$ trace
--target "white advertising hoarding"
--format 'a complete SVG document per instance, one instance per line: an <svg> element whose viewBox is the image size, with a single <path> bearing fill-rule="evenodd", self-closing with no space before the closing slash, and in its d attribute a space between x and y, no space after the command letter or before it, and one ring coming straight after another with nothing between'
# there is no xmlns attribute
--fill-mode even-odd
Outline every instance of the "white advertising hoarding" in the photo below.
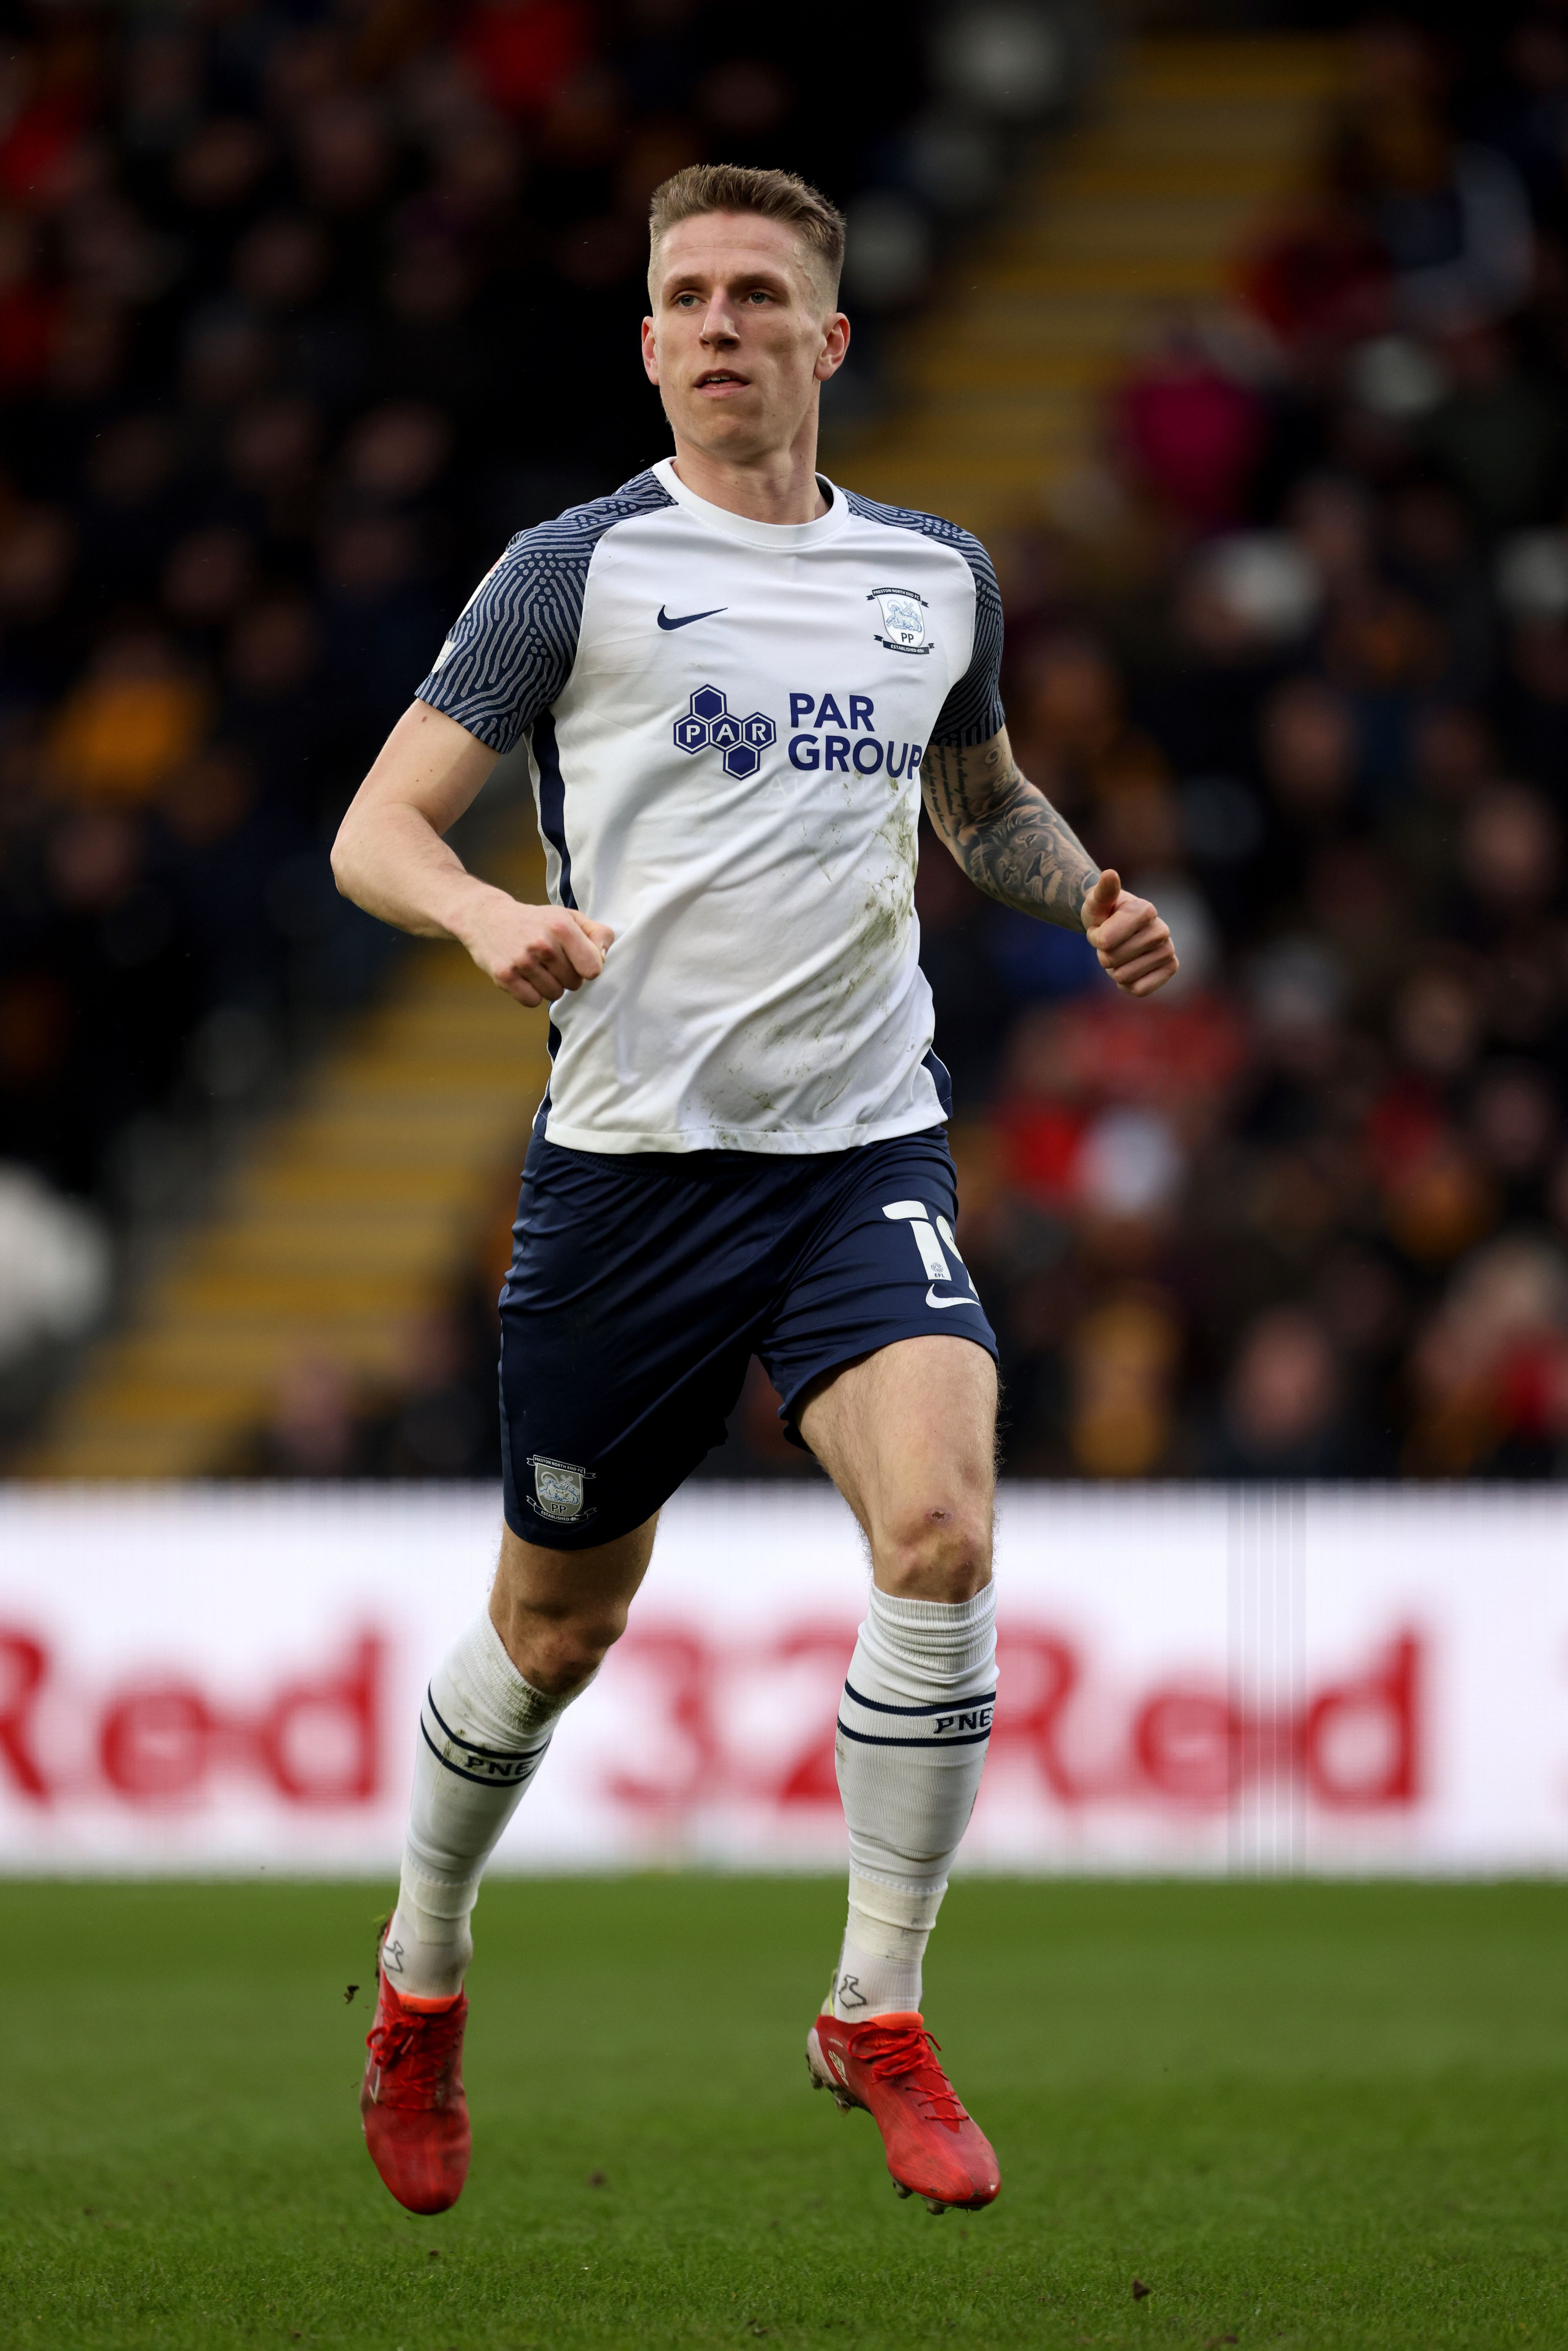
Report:
<svg viewBox="0 0 1568 2351"><path fill-rule="evenodd" d="M991 1753L963 1865L1003 1870L1559 1870L1568 1865L1568 1496L1551 1489L1019 1488L1003 1492L998 1538L999 1695ZM467 1488L79 1488L0 1492L0 1871L392 1871L396 1865L421 1687L434 1660L484 1599L499 1531L497 1495ZM549 1758L501 1844L498 1866L563 1869L694 1864L758 1868L839 1865L845 1851L831 1766L834 1706L862 1609L868 1568L850 1515L827 1488L694 1488L670 1505L629 1634L559 1729Z"/></svg>

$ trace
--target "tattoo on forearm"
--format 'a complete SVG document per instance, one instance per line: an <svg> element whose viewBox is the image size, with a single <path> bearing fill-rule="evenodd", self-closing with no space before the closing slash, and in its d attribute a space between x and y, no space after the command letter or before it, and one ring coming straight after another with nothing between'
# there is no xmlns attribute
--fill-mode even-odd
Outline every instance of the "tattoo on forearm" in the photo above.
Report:
<svg viewBox="0 0 1568 2351"><path fill-rule="evenodd" d="M1082 904L1100 871L1065 820L1037 788L1022 778L1003 735L971 749L938 745L927 750L922 767L924 795L931 820L975 885L1001 903L1066 927L1081 929Z"/></svg>

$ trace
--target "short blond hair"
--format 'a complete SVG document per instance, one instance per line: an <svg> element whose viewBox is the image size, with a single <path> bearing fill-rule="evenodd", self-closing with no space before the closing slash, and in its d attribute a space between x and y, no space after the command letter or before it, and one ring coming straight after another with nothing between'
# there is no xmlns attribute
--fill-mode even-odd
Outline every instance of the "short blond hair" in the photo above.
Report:
<svg viewBox="0 0 1568 2351"><path fill-rule="evenodd" d="M695 164L676 172L653 191L650 211L650 280L664 235L679 222L715 213L750 214L782 222L798 232L813 265L835 299L844 255L845 223L841 213L823 195L797 174L784 171L724 164Z"/></svg>

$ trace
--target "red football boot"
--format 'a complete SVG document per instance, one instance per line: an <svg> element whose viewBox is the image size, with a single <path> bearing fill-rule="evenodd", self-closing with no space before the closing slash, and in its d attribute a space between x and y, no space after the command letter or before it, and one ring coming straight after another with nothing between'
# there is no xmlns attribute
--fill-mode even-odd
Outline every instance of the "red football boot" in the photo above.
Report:
<svg viewBox="0 0 1568 2351"><path fill-rule="evenodd" d="M381 2178L397 2200L414 2213L435 2214L455 2205L465 2183L471 2152L471 2127L461 2073L461 2050L467 2009L465 1994L438 2008L420 2007L402 1998L378 1968L379 1995L375 2021L367 2039L368 2054L360 2101L367 2146Z"/></svg>
<svg viewBox="0 0 1568 2351"><path fill-rule="evenodd" d="M967 2112L933 2053L938 2048L918 2012L894 2012L852 2024L821 2014L808 2037L807 2054L813 2087L830 2089L841 2110L860 2106L871 2112L883 2136L889 2170L899 2195L920 2194L937 2215L953 2206L980 2210L998 2195L1000 2183L997 2158L987 2138Z"/></svg>

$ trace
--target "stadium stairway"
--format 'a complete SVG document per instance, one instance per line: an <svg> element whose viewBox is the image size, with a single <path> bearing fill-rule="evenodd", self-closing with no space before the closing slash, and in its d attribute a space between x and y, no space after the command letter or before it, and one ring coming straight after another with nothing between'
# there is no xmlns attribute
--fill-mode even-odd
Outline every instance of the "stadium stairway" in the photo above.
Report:
<svg viewBox="0 0 1568 2351"><path fill-rule="evenodd" d="M247 1155L211 1217L183 1238L142 1290L126 1323L102 1342L20 1471L51 1479L212 1475L232 1463L292 1364L319 1353L375 1384L395 1379L415 1322L471 1261L482 1227L515 1175L546 1071L545 1021L498 995L456 947L417 944L385 996L314 1068ZM967 254L943 299L907 329L896 360L906 395L893 421L832 440L828 462L870 495L948 515L986 535L1048 513L1053 490L1093 455L1099 399L1153 312L1222 296L1238 240L1260 206L1291 182L1335 76L1333 45L1299 38L1160 37L1131 46L1084 121L1025 176L1003 220ZM541 894L540 855L531 839L486 870L525 896Z"/></svg>
<svg viewBox="0 0 1568 2351"><path fill-rule="evenodd" d="M946 516L986 538L1051 515L1068 482L1094 458L1104 392L1157 318L1224 298L1239 241L1264 207L1296 182L1340 70L1337 45L1308 37L1149 37L1126 47L1082 123L1027 171L1003 219L959 256L943 290L900 339L892 371L903 387L895 416L831 437L828 465L868 496Z"/></svg>
<svg viewBox="0 0 1568 2351"><path fill-rule="evenodd" d="M43 1440L20 1465L21 1475L52 1479L203 1477L231 1466L291 1365L320 1356L359 1376L372 1395L405 1366L421 1314L442 1301L510 1196L548 1068L545 1019L502 996L458 947L419 941L406 954L388 991L305 1076L294 1098L261 1133L208 1219L184 1236L142 1291L126 1325L97 1348ZM486 876L525 898L543 897L543 862L529 819L517 815L507 849L482 861Z"/></svg>

